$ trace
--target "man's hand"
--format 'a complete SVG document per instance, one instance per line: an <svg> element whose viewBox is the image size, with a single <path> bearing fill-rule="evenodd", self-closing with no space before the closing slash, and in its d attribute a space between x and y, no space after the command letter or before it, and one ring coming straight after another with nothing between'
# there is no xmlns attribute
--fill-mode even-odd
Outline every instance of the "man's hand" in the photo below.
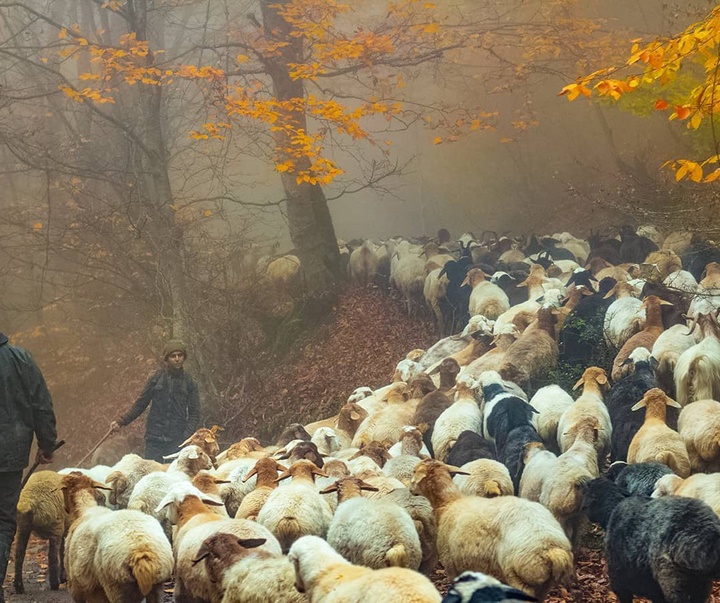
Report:
<svg viewBox="0 0 720 603"><path fill-rule="evenodd" d="M122 426L117 422L119 421L112 421L110 425L110 430L113 434L114 433L118 432L121 428Z"/></svg>
<svg viewBox="0 0 720 603"><path fill-rule="evenodd" d="M36 462L42 465L49 464L53 462L54 452L45 452L39 449L38 449L36 457Z"/></svg>

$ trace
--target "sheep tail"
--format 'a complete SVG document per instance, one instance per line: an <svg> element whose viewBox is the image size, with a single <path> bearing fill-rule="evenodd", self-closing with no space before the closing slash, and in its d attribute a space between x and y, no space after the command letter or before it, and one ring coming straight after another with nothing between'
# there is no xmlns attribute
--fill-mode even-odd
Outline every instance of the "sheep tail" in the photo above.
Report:
<svg viewBox="0 0 720 603"><path fill-rule="evenodd" d="M396 544L387 551L385 557L386 563L388 567L408 567L408 559L406 550L404 544Z"/></svg>
<svg viewBox="0 0 720 603"><path fill-rule="evenodd" d="M288 550L292 543L302 535L302 531L298 520L294 517L283 517L278 523L275 529L274 533L281 545L284 552Z"/></svg>
<svg viewBox="0 0 720 603"><path fill-rule="evenodd" d="M545 559L549 562L552 581L556 583L568 583L572 577L574 572L574 566L572 554L568 551L562 548L556 547L548 549L545 553Z"/></svg>
<svg viewBox="0 0 720 603"><path fill-rule="evenodd" d="M144 550L132 552L129 562L130 569L133 576L138 585L141 594L145 597L151 592L154 586L157 574L157 560L152 551Z"/></svg>
<svg viewBox="0 0 720 603"><path fill-rule="evenodd" d="M484 483L485 497L490 498L501 496L502 493L500 489L499 484L496 480L489 480Z"/></svg>

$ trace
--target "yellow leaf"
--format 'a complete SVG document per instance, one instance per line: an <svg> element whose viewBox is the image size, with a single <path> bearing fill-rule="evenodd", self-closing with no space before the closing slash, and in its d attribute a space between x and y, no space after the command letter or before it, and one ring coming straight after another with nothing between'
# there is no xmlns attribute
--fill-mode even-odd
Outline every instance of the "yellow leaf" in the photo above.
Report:
<svg viewBox="0 0 720 603"><path fill-rule="evenodd" d="M702 120L702 116L699 111L696 111L692 118L691 119L687 127L691 127L693 129L697 130L700 125Z"/></svg>
<svg viewBox="0 0 720 603"><path fill-rule="evenodd" d="M438 23L431 23L427 25L423 28L423 32L430 34L434 34L438 32L440 28L440 27Z"/></svg>
<svg viewBox="0 0 720 603"><path fill-rule="evenodd" d="M692 163L690 174L690 178L693 182L700 183L703 177L703 170L700 165L696 163Z"/></svg>
<svg viewBox="0 0 720 603"><path fill-rule="evenodd" d="M212 216L212 210L207 209L203 212L203 216L205 217L209 217Z"/></svg>
<svg viewBox="0 0 720 603"><path fill-rule="evenodd" d="M713 182L719 178L720 178L720 169L716 169L705 177L704 182L708 183Z"/></svg>
<svg viewBox="0 0 720 603"><path fill-rule="evenodd" d="M248 56L243 54L238 54L236 57L236 61L239 63L244 63L250 60Z"/></svg>
<svg viewBox="0 0 720 603"><path fill-rule="evenodd" d="M62 28L58 34L58 37L62 39L66 38L68 33L66 28Z"/></svg>
<svg viewBox="0 0 720 603"><path fill-rule="evenodd" d="M37 222L33 224L33 229L34 231L38 231L42 229L43 225L41 222Z"/></svg>
<svg viewBox="0 0 720 603"><path fill-rule="evenodd" d="M676 181L679 181L684 178L688 171L688 165L687 163L683 163L683 165L677 170L675 175L676 179Z"/></svg>
<svg viewBox="0 0 720 603"><path fill-rule="evenodd" d="M442 137L437 137L433 140L433 144L436 145L441 144L443 141Z"/></svg>

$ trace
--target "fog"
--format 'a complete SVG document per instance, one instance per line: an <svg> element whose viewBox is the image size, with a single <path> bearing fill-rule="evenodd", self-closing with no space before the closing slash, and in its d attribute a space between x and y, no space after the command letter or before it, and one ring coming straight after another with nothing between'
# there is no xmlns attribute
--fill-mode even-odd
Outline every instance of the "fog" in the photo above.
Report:
<svg viewBox="0 0 720 603"><path fill-rule="evenodd" d="M277 136L265 114L234 119L226 113L234 85L265 99L274 93L263 48L260 2L137 3L148 11L134 22L121 1L100 6L89 0L28 0L2 8L0 57L0 330L38 354L68 421L90 397L98 402L93 414L101 424L116 404L124 405L155 364L164 337L186 336L196 348L194 371L203 371L204 387L220 419L224 402L241 398L262 367L258 350L272 338L267 327L289 319L269 311L254 270L260 256L294 249L289 231L288 182L279 173ZM578 76L625 62L633 39L673 34L703 16L714 3L706 1L659 3L655 0L438 0L424 8L439 18L439 32L478 27L472 44L440 53L438 60L411 61L412 35L405 39L404 67L383 64L358 74L307 81L305 92L355 107L376 101L403 103L403 113L386 121L384 112L360 120L369 137L353 139L310 114L307 130L324 133L322 154L343 172L324 188L336 235L341 240L431 235L444 226L456 237L466 230L521 234L567 231L586 237L591 229L613 234L622 223L668 222L661 216L688 193L661 164L709 146L708 129L690 133L684 125L625 101L581 98L571 103L558 92ZM383 28L391 13L381 0L367 0L338 16L338 26L348 32ZM160 70L146 73L143 33ZM189 76L190 67L223 70L219 77ZM205 124L222 124L222 136L203 136ZM418 48L432 44L418 32Z"/></svg>

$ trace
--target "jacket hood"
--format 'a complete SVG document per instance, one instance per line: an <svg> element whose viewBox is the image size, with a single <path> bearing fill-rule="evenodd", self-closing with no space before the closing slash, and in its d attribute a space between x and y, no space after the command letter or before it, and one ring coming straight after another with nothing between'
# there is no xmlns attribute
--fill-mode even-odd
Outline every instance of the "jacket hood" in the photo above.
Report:
<svg viewBox="0 0 720 603"><path fill-rule="evenodd" d="M1 331L0 334L0 345L4 345L4 344L8 343L8 339Z"/></svg>

